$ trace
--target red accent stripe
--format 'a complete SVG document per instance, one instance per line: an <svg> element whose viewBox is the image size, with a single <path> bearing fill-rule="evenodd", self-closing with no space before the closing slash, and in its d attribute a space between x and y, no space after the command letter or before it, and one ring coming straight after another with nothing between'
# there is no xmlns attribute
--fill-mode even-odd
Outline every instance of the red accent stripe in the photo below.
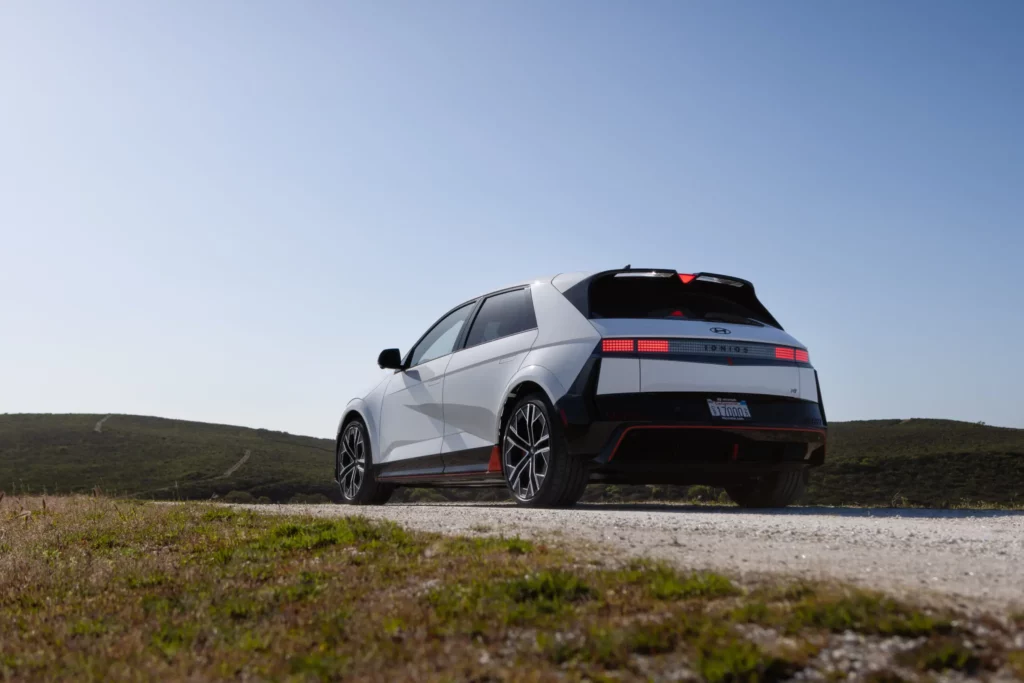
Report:
<svg viewBox="0 0 1024 683"><path fill-rule="evenodd" d="M498 447L496 445L492 450L488 467L487 472L492 473L501 472L501 465L499 451Z"/></svg>
<svg viewBox="0 0 1024 683"><path fill-rule="evenodd" d="M827 431L822 429L804 428L772 427L737 426L691 425L634 425L626 428L619 437L607 462L612 460L626 435L631 431L637 429L698 429L724 431L779 431L820 433L827 438Z"/></svg>

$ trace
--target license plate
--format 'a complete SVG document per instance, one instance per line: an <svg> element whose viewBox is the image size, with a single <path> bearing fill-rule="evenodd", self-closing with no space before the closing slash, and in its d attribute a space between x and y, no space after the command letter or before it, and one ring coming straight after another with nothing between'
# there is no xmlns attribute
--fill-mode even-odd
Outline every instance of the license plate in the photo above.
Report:
<svg viewBox="0 0 1024 683"><path fill-rule="evenodd" d="M718 400L707 399L708 406L712 417L728 420L747 420L751 418L751 414L746 401L731 399L716 399Z"/></svg>

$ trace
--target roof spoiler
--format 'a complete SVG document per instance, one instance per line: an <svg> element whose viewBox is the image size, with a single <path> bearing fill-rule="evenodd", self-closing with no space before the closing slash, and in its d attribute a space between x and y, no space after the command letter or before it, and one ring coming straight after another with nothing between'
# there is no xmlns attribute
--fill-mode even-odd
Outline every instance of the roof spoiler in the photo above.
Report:
<svg viewBox="0 0 1024 683"><path fill-rule="evenodd" d="M697 287L721 285L728 287L729 296L759 314L762 320L778 328L784 329L757 298L754 286L750 281L737 277L715 273L703 272L692 274L681 274L675 269L639 268L628 266L626 268L603 271L586 278L562 293L585 315L589 306L587 302L589 287L594 281L607 277L639 278L644 277L660 278L677 277L687 286Z"/></svg>

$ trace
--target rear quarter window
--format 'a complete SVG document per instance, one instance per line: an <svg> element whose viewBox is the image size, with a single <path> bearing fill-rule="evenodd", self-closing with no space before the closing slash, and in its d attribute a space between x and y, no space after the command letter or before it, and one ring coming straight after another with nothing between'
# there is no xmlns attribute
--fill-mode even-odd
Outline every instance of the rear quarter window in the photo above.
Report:
<svg viewBox="0 0 1024 683"><path fill-rule="evenodd" d="M532 329L537 327L535 314L529 289L521 289L494 295L485 299L473 323L466 341L467 348Z"/></svg>

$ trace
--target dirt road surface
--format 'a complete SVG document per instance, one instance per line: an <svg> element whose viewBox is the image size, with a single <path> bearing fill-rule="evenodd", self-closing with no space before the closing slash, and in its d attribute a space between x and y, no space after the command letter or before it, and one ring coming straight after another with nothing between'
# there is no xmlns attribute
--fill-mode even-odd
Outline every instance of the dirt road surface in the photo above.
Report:
<svg viewBox="0 0 1024 683"><path fill-rule="evenodd" d="M463 534L502 534L596 545L611 553L662 558L687 568L720 570L751 578L770 573L814 579L833 578L899 593L937 594L964 608L1024 609L1024 513L1005 511L965 511L805 507L774 511L747 511L729 507L649 505L581 505L569 510L535 510L500 504L429 504L358 507L332 505L250 506L257 511L271 513L308 513L321 516L358 515L388 519L418 530Z"/></svg>

